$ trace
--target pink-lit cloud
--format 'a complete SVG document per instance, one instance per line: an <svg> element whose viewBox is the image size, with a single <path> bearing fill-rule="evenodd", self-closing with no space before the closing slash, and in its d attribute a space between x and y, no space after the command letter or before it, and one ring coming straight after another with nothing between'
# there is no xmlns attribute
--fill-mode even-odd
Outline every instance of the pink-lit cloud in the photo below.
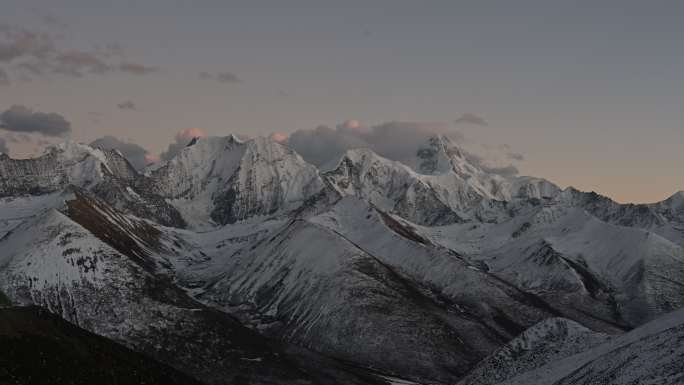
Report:
<svg viewBox="0 0 684 385"><path fill-rule="evenodd" d="M361 123L359 120L351 119L352 120L347 120L341 124L342 128L353 130L357 130L361 128Z"/></svg>
<svg viewBox="0 0 684 385"><path fill-rule="evenodd" d="M177 133L175 137L177 141L186 140L190 140L194 138L200 137L204 137L208 136L206 134L201 128L194 127L192 128L188 128L183 130L178 133Z"/></svg>
<svg viewBox="0 0 684 385"><path fill-rule="evenodd" d="M283 143L287 142L288 138L288 136L286 133L280 132L275 132L270 135L270 139L279 143Z"/></svg>
<svg viewBox="0 0 684 385"><path fill-rule="evenodd" d="M180 151L190 143L192 139L196 138L207 137L206 133L200 128L195 127L182 130L175 135L173 142L169 144L167 150L160 154L160 160L167 160L171 159L177 155Z"/></svg>

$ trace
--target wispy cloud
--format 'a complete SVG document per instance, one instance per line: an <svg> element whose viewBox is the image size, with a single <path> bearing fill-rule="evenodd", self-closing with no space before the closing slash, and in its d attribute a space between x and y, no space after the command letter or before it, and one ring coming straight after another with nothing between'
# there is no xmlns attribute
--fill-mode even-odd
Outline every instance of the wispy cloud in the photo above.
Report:
<svg viewBox="0 0 684 385"><path fill-rule="evenodd" d="M135 75L144 75L153 73L158 71L159 67L147 66L138 63L128 62L122 62L119 66L119 70L123 72Z"/></svg>
<svg viewBox="0 0 684 385"><path fill-rule="evenodd" d="M371 126L365 126L357 120L349 120L333 128L326 126L319 126L313 129L297 130L287 137L282 133L271 134L273 139L288 145L300 154L305 160L316 165L324 165L337 160L346 150L356 148L368 148L386 158L402 162L411 161L416 155L417 150L431 138L437 135L445 135L460 145L461 152L469 162L487 172L507 176L513 176L518 174L518 169L514 164L510 164L510 160L522 160L523 156L511 151L510 147L499 149L499 153L505 150L507 159L500 162L495 161L501 156L486 157L476 153L478 145L467 140L461 132L443 123L393 121Z"/></svg>
<svg viewBox="0 0 684 385"><path fill-rule="evenodd" d="M454 120L454 124L459 125L465 124L472 125L483 126L488 126L488 122L482 117L472 113L464 113L458 118Z"/></svg>
<svg viewBox="0 0 684 385"><path fill-rule="evenodd" d="M465 158L472 164L489 173L501 175L507 177L514 176L518 174L519 172L518 168L513 164L503 165L491 165L486 158L471 151L463 151Z"/></svg>
<svg viewBox="0 0 684 385"><path fill-rule="evenodd" d="M405 160L414 157L418 147L427 142L428 139L436 135L446 135L458 140L462 138L462 134L456 130L443 123L419 122L407 122L395 121L367 127L356 120L349 120L333 128L326 126L320 126L313 129L306 129L298 130L291 134L287 140L288 144L308 161L317 165L322 165L337 159L347 150L353 148L369 148L384 157L395 160Z"/></svg>
<svg viewBox="0 0 684 385"><path fill-rule="evenodd" d="M12 26L8 24L0 24L0 62L8 63L16 60L25 58L42 60L56 52L54 40L48 33L35 31L31 31L25 28Z"/></svg>
<svg viewBox="0 0 684 385"><path fill-rule="evenodd" d="M77 77L82 77L85 73L96 74L103 74L111 71L112 69L107 63L94 52L78 51L69 51L58 54L54 59L54 63L52 63L52 70L56 73Z"/></svg>
<svg viewBox="0 0 684 385"><path fill-rule="evenodd" d="M127 100L125 101L117 104L117 106L118 108L124 110L137 110L137 106L136 105L133 101L129 100Z"/></svg>
<svg viewBox="0 0 684 385"><path fill-rule="evenodd" d="M103 115L101 112L93 111L91 111L87 113L87 114L89 121L93 124L97 124L101 123Z"/></svg>
<svg viewBox="0 0 684 385"><path fill-rule="evenodd" d="M127 58L122 47L114 42L88 50L78 49L67 49L60 46L60 38L52 31L46 31L16 26L10 24L2 23L0 27L0 62L8 65L7 69L19 72L23 77L31 78L53 74L79 78L88 75L99 75L116 72L134 75L146 75L159 71L158 67L140 64ZM47 22L53 17L46 15L43 22Z"/></svg>
<svg viewBox="0 0 684 385"><path fill-rule="evenodd" d="M215 80L221 83L225 83L236 84L242 83L242 81L235 73L231 72L221 72L214 74L204 71L203 71L198 74L199 78L203 80Z"/></svg>

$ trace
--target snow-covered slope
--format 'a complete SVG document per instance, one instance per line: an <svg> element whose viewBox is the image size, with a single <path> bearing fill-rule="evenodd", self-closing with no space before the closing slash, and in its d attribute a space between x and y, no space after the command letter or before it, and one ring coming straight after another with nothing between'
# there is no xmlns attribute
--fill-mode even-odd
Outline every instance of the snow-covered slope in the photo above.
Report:
<svg viewBox="0 0 684 385"><path fill-rule="evenodd" d="M458 339L445 311L404 281L391 269L338 235L306 221L293 221L274 231L266 238L239 252L210 255L202 275L197 270L202 265L195 265L191 274L196 285L198 276L204 275L203 290L196 297L208 304L241 313L247 322L268 335L347 361L407 377L446 381L456 373L464 373L473 357L464 353L470 349ZM406 361L413 362L410 367L405 366ZM475 322L470 328L479 327Z"/></svg>
<svg viewBox="0 0 684 385"><path fill-rule="evenodd" d="M8 197L0 198L0 238L4 236L8 232L26 220L50 208L63 206L64 196L61 192L55 192L47 194L35 196L28 196Z"/></svg>
<svg viewBox="0 0 684 385"><path fill-rule="evenodd" d="M458 385L493 385L522 373L536 369L548 363L554 362L586 350L605 342L609 339L607 335L595 332L573 321L562 318L549 318L533 326L498 350L493 354L480 362Z"/></svg>
<svg viewBox="0 0 684 385"><path fill-rule="evenodd" d="M503 278L528 292L535 293L551 303L567 317L583 317L588 315L595 320L584 320L589 326L607 331L615 327L622 329L637 326L662 314L684 306L684 293L681 288L684 281L684 248L654 233L642 229L614 225L600 220L578 207L548 202L544 204L520 206L512 218L498 223L460 224L442 227L419 227L418 232L432 241L467 255L472 259L485 264L491 273Z"/></svg>
<svg viewBox="0 0 684 385"><path fill-rule="evenodd" d="M650 204L620 204L608 198L593 192L589 193L582 192L572 188L568 188L555 199L562 204L568 204L581 207L603 221L623 226L642 228L656 233L684 247L684 202L684 192L680 191L674 194L669 198L661 202Z"/></svg>
<svg viewBox="0 0 684 385"><path fill-rule="evenodd" d="M519 367L519 360L497 360L496 355L488 359L477 371L480 377L469 377L462 384L540 385L647 384L677 385L684 382L684 343L684 309L663 316L629 332L621 336L611 338L607 341L597 345L595 340L602 337L597 335L589 338L594 340L585 346L579 345L582 351L576 354L566 356L564 351L560 358L556 355L551 361L542 352L555 349L550 340L544 339L533 345L524 347L522 353L524 357L540 358L539 362L531 361L529 367ZM500 355L522 341L520 337L496 354ZM478 378L482 378L482 382L477 382ZM500 372L506 375L499 376Z"/></svg>
<svg viewBox="0 0 684 385"><path fill-rule="evenodd" d="M192 289L196 298L211 306L218 306L239 316L248 324L268 335L361 365L368 365L400 377L422 382L453 382L478 360L531 324L551 315L546 304L466 262L460 257L417 236L411 230L365 202L353 197L346 197L327 211L306 218L269 222L262 226L242 222L211 233L198 234L190 243L207 251L203 258L173 262L180 283Z"/></svg>
<svg viewBox="0 0 684 385"><path fill-rule="evenodd" d="M517 177L506 178L486 172L470 162L458 148L444 136L437 136L430 139L426 145L417 149L417 156L403 163L383 158L367 149L356 149L347 151L334 169L323 174L328 182L342 195L352 195L367 200L387 212L396 214L415 223L432 226L473 220L482 221L498 221L509 216L502 202L517 199L547 199L556 196L561 190L543 178Z"/></svg>
<svg viewBox="0 0 684 385"><path fill-rule="evenodd" d="M141 220L126 217L94 198L77 193L67 201L66 214L51 209L23 223L0 240L0 288L15 305L39 305L83 328L122 343L183 371L211 383L230 383L232 379L250 379L255 382L271 383L307 381L297 368L280 357L278 349L256 333L244 327L231 317L203 306L171 283L153 254L163 252L159 238L162 234Z"/></svg>

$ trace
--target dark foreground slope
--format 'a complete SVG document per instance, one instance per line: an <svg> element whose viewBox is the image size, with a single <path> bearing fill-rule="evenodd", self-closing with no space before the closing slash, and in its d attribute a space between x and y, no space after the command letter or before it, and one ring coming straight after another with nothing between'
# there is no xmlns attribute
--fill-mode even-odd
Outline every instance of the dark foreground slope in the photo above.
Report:
<svg viewBox="0 0 684 385"><path fill-rule="evenodd" d="M19 385L46 384L58 385L63 384L75 385L80 384L106 384L191 385L201 383L175 370L152 359L105 338L96 335L75 326L47 311L37 307L8 307L0 310L0 384L4 385L15 384Z"/></svg>

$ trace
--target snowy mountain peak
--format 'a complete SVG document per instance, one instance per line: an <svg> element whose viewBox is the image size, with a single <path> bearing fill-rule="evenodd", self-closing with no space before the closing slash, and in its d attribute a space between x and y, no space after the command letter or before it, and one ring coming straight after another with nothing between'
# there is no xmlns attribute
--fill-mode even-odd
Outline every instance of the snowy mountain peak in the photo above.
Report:
<svg viewBox="0 0 684 385"><path fill-rule="evenodd" d="M59 154L62 159L78 159L88 155L95 157L104 163L106 163L106 161L103 150L91 147L85 144L71 141L67 141L47 147L45 151L46 154Z"/></svg>
<svg viewBox="0 0 684 385"><path fill-rule="evenodd" d="M450 136L440 134L434 136L428 140L429 143L441 147L444 152L450 159L455 157L465 159L465 155L463 151L457 142L449 137Z"/></svg>
<svg viewBox="0 0 684 385"><path fill-rule="evenodd" d="M185 148L174 158L148 173L160 195L173 200L174 204L193 225L216 223L221 224L232 223L252 216L274 213L282 209L293 209L313 194L317 193L324 186L315 167L305 162L300 156L290 149L272 140L260 137L243 141L234 135L224 137L209 137L198 140L194 145Z"/></svg>
<svg viewBox="0 0 684 385"><path fill-rule="evenodd" d="M287 160L305 167L312 167L302 160L300 156L290 149L276 142L264 137L258 137L244 141L239 139L235 134L224 137L214 137L196 138L175 157L148 173L153 176L165 173L186 187L190 187L187 182L193 182L195 191L204 189L203 181L215 178L226 180L230 178L246 159L259 160L259 164L263 166ZM185 189L170 194L175 196L189 193Z"/></svg>
<svg viewBox="0 0 684 385"><path fill-rule="evenodd" d="M242 144L232 141L230 137L208 137L200 139L193 139L193 144L184 148L173 158L150 172L150 176L163 184L159 187L166 193L164 195L172 198L189 195L193 195L204 189L206 181L212 178L228 178L235 170L244 151Z"/></svg>
<svg viewBox="0 0 684 385"><path fill-rule="evenodd" d="M447 137L440 135L429 139L426 144L419 148L416 153L417 161L415 170L420 173L429 175L440 174L450 171L452 168L450 153L456 156L460 155L460 151L454 146L453 147Z"/></svg>
<svg viewBox="0 0 684 385"><path fill-rule="evenodd" d="M414 152L406 157L398 160L419 174L428 175L436 175L446 173L452 170L451 157L462 157L462 153L454 142L451 141L447 136L441 135L436 135L429 137L424 143L416 143Z"/></svg>

